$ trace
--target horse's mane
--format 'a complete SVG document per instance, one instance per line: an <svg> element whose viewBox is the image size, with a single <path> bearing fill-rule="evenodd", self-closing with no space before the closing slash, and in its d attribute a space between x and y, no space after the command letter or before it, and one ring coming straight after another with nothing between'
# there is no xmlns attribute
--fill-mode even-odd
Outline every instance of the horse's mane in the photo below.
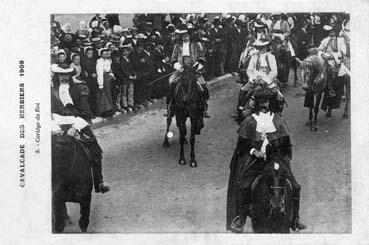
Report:
<svg viewBox="0 0 369 245"><path fill-rule="evenodd" d="M312 66L314 70L321 70L324 64L324 62L323 58L316 53L315 54L311 54L303 60L301 65L302 67L307 66Z"/></svg>

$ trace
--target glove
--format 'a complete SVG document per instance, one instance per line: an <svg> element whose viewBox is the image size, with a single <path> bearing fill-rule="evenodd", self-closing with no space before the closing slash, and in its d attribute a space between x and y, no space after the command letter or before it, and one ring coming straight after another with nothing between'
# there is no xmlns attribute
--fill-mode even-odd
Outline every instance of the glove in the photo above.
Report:
<svg viewBox="0 0 369 245"><path fill-rule="evenodd" d="M177 62L176 62L173 67L176 71L178 71L183 67Z"/></svg>

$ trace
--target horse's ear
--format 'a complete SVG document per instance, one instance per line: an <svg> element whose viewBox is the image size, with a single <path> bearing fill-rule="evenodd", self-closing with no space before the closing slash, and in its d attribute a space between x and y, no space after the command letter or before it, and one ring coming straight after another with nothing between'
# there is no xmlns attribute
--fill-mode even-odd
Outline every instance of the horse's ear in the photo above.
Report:
<svg viewBox="0 0 369 245"><path fill-rule="evenodd" d="M295 59L298 63L300 66L302 63L302 61L297 57L295 57Z"/></svg>

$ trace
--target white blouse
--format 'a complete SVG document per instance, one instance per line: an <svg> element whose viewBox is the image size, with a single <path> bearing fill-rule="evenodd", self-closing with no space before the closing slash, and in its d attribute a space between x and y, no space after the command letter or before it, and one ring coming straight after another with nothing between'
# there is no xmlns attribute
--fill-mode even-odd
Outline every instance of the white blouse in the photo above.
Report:
<svg viewBox="0 0 369 245"><path fill-rule="evenodd" d="M111 70L111 65L112 61L110 59L106 59L100 58L97 61L96 67L97 75L97 79L99 86L99 87L103 87L104 81L104 72L110 72Z"/></svg>

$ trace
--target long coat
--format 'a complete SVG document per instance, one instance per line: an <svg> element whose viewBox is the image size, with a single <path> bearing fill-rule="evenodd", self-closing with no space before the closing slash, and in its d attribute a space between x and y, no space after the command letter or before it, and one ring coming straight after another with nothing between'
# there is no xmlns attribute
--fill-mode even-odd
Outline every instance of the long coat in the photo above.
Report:
<svg viewBox="0 0 369 245"><path fill-rule="evenodd" d="M255 120L251 115L242 122L238 131L239 136L231 162L227 196L227 208L226 229L229 230L233 219L236 217L239 208L238 203L238 193L240 188L244 188L252 183L253 177L263 170L264 166L264 162L260 160L257 160L258 162L248 169L249 164L256 158L250 155L250 150L253 148L260 150L262 143L260 136L256 131L257 124ZM277 130L278 131L266 135L272 145L278 147L281 151L281 155L287 158L292 158L292 152L288 129L283 118L277 115L274 115L273 122Z"/></svg>

